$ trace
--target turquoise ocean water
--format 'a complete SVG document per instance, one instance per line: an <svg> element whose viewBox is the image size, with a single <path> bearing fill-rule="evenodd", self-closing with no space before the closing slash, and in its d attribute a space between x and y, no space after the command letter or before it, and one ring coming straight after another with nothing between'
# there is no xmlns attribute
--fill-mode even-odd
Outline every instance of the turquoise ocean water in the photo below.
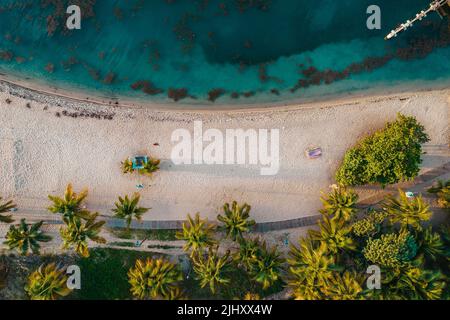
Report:
<svg viewBox="0 0 450 320"><path fill-rule="evenodd" d="M232 103L241 104L299 99L320 99L333 96L363 93L370 90L430 88L448 87L450 83L450 34L448 21L433 13L424 21L392 41L384 41L384 36L394 27L427 7L429 2L425 0L225 0L77 0L0 0L0 72L72 90L93 92L100 96L123 97L151 102L180 100L184 103ZM82 30L70 31L65 29L65 7L75 2L83 6ZM372 3L381 7L382 30L368 30L366 26L366 9Z"/></svg>

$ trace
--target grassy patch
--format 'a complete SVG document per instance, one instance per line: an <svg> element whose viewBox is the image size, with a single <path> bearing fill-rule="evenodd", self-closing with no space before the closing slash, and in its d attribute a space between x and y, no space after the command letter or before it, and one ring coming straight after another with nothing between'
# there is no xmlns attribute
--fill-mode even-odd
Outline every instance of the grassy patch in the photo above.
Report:
<svg viewBox="0 0 450 320"><path fill-rule="evenodd" d="M112 242L108 243L109 246L113 246L126 247L136 247L134 242L123 242L117 241L119 242Z"/></svg>
<svg viewBox="0 0 450 320"><path fill-rule="evenodd" d="M103 248L96 248L91 250L91 256L87 259L79 259L76 264L81 268L82 276L81 281L82 289L75 292L69 297L73 299L92 300L97 299L104 300L127 299L131 299L130 288L128 281L127 272L135 263L136 259L144 259L154 257L160 257L160 255L150 253L126 250Z"/></svg>
<svg viewBox="0 0 450 320"><path fill-rule="evenodd" d="M151 249L178 249L178 247L167 245L148 245L148 248Z"/></svg>
<svg viewBox="0 0 450 320"><path fill-rule="evenodd" d="M177 230L161 229L150 230L140 229L130 229L128 230L124 228L111 228L107 230L117 237L121 239L132 240L144 240L142 239L165 241L173 241L177 240L175 235L176 235Z"/></svg>

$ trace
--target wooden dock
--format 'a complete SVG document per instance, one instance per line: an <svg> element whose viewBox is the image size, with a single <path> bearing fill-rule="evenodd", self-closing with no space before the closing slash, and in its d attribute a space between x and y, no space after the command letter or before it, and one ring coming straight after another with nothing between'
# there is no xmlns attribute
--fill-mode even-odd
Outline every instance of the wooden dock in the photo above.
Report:
<svg viewBox="0 0 450 320"><path fill-rule="evenodd" d="M414 23L423 19L427 17L427 15L433 12L436 12L442 17L450 15L450 0L435 0L429 4L429 8L420 12L420 13L416 14L416 17L411 20L407 20L406 22L401 24L395 29L390 32L385 38L385 40L389 40L396 37L400 33L407 30L408 28L412 27Z"/></svg>

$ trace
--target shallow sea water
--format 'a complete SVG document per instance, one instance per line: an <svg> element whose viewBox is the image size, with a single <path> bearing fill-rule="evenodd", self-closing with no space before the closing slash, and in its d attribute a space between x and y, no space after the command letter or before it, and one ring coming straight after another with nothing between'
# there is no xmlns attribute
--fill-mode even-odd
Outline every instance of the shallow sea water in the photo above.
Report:
<svg viewBox="0 0 450 320"><path fill-rule="evenodd" d="M384 36L394 27L428 6L428 0L377 0L382 11L382 30L367 30L366 25L366 10L373 0L255 0L251 1L225 0L115 0L101 1L87 0L69 1L82 4L83 11L82 30L69 31L64 28L66 16L61 8L65 9L69 0L0 0L0 72L27 78L54 86L92 92L102 96L133 98L150 102L166 102L178 99L187 103L226 103L241 104L298 99L318 99L340 95L359 94L378 88L382 90L448 87L450 80L450 34L448 21L433 14L421 23L392 41L384 41ZM56 29L49 29L48 21L57 22Z"/></svg>

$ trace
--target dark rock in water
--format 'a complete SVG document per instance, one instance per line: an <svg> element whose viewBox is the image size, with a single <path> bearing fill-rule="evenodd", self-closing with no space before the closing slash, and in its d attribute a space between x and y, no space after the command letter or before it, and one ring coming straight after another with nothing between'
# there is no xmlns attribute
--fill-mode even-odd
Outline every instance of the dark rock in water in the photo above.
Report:
<svg viewBox="0 0 450 320"><path fill-rule="evenodd" d="M67 60L61 62L63 63L61 63L65 71L70 71L71 67L78 64L79 63L78 59L72 56Z"/></svg>
<svg viewBox="0 0 450 320"><path fill-rule="evenodd" d="M208 96L208 100L212 102L214 102L221 96L227 92L223 89L217 88L219 89L214 89L210 91L209 90Z"/></svg>
<svg viewBox="0 0 450 320"><path fill-rule="evenodd" d="M114 83L116 77L115 73L111 72L109 72L105 77L103 81L103 83L104 83L109 85Z"/></svg>
<svg viewBox="0 0 450 320"><path fill-rule="evenodd" d="M160 89L154 86L152 82L143 80L139 81L138 81L132 84L131 87L134 90L140 90L145 93L149 95L155 95L163 93L165 91L162 89Z"/></svg>
<svg viewBox="0 0 450 320"><path fill-rule="evenodd" d="M0 60L8 61L8 62L12 60L14 56L14 54L10 51L0 51Z"/></svg>
<svg viewBox="0 0 450 320"><path fill-rule="evenodd" d="M89 74L93 79L97 81L100 80L101 76L100 75L100 71L97 70L91 67L87 66L84 67L88 69L87 70Z"/></svg>
<svg viewBox="0 0 450 320"><path fill-rule="evenodd" d="M236 99L238 99L240 96L241 95L237 92L232 92L231 94L231 98Z"/></svg>
<svg viewBox="0 0 450 320"><path fill-rule="evenodd" d="M55 69L55 68L54 64L50 63L49 63L45 66L45 70L49 73L53 73Z"/></svg>
<svg viewBox="0 0 450 320"><path fill-rule="evenodd" d="M27 60L23 57L18 56L18 57L15 58L16 62L19 64L21 64L25 62Z"/></svg>
<svg viewBox="0 0 450 320"><path fill-rule="evenodd" d="M178 101L186 98L187 96L188 98L188 90L185 88L178 89L172 88L171 87L168 91L168 97L176 102L178 102Z"/></svg>
<svg viewBox="0 0 450 320"><path fill-rule="evenodd" d="M438 36L421 36L412 38L409 42L407 46L396 49L394 53L388 53L382 56L376 57L369 57L360 62L353 63L348 66L342 71L327 70L321 71L312 66L302 70L300 72L305 78L299 79L297 84L289 91L294 92L301 88L307 88L313 85L330 84L336 81L348 78L351 74L359 74L365 72L370 72L383 67L393 59L407 60L423 58L430 54L434 49L450 46L450 22L442 25L437 23L425 22L422 24L432 28L433 34ZM298 66L303 67L303 65Z"/></svg>
<svg viewBox="0 0 450 320"><path fill-rule="evenodd" d="M277 89L273 89L272 88L271 93L278 96L280 95L280 91Z"/></svg>

